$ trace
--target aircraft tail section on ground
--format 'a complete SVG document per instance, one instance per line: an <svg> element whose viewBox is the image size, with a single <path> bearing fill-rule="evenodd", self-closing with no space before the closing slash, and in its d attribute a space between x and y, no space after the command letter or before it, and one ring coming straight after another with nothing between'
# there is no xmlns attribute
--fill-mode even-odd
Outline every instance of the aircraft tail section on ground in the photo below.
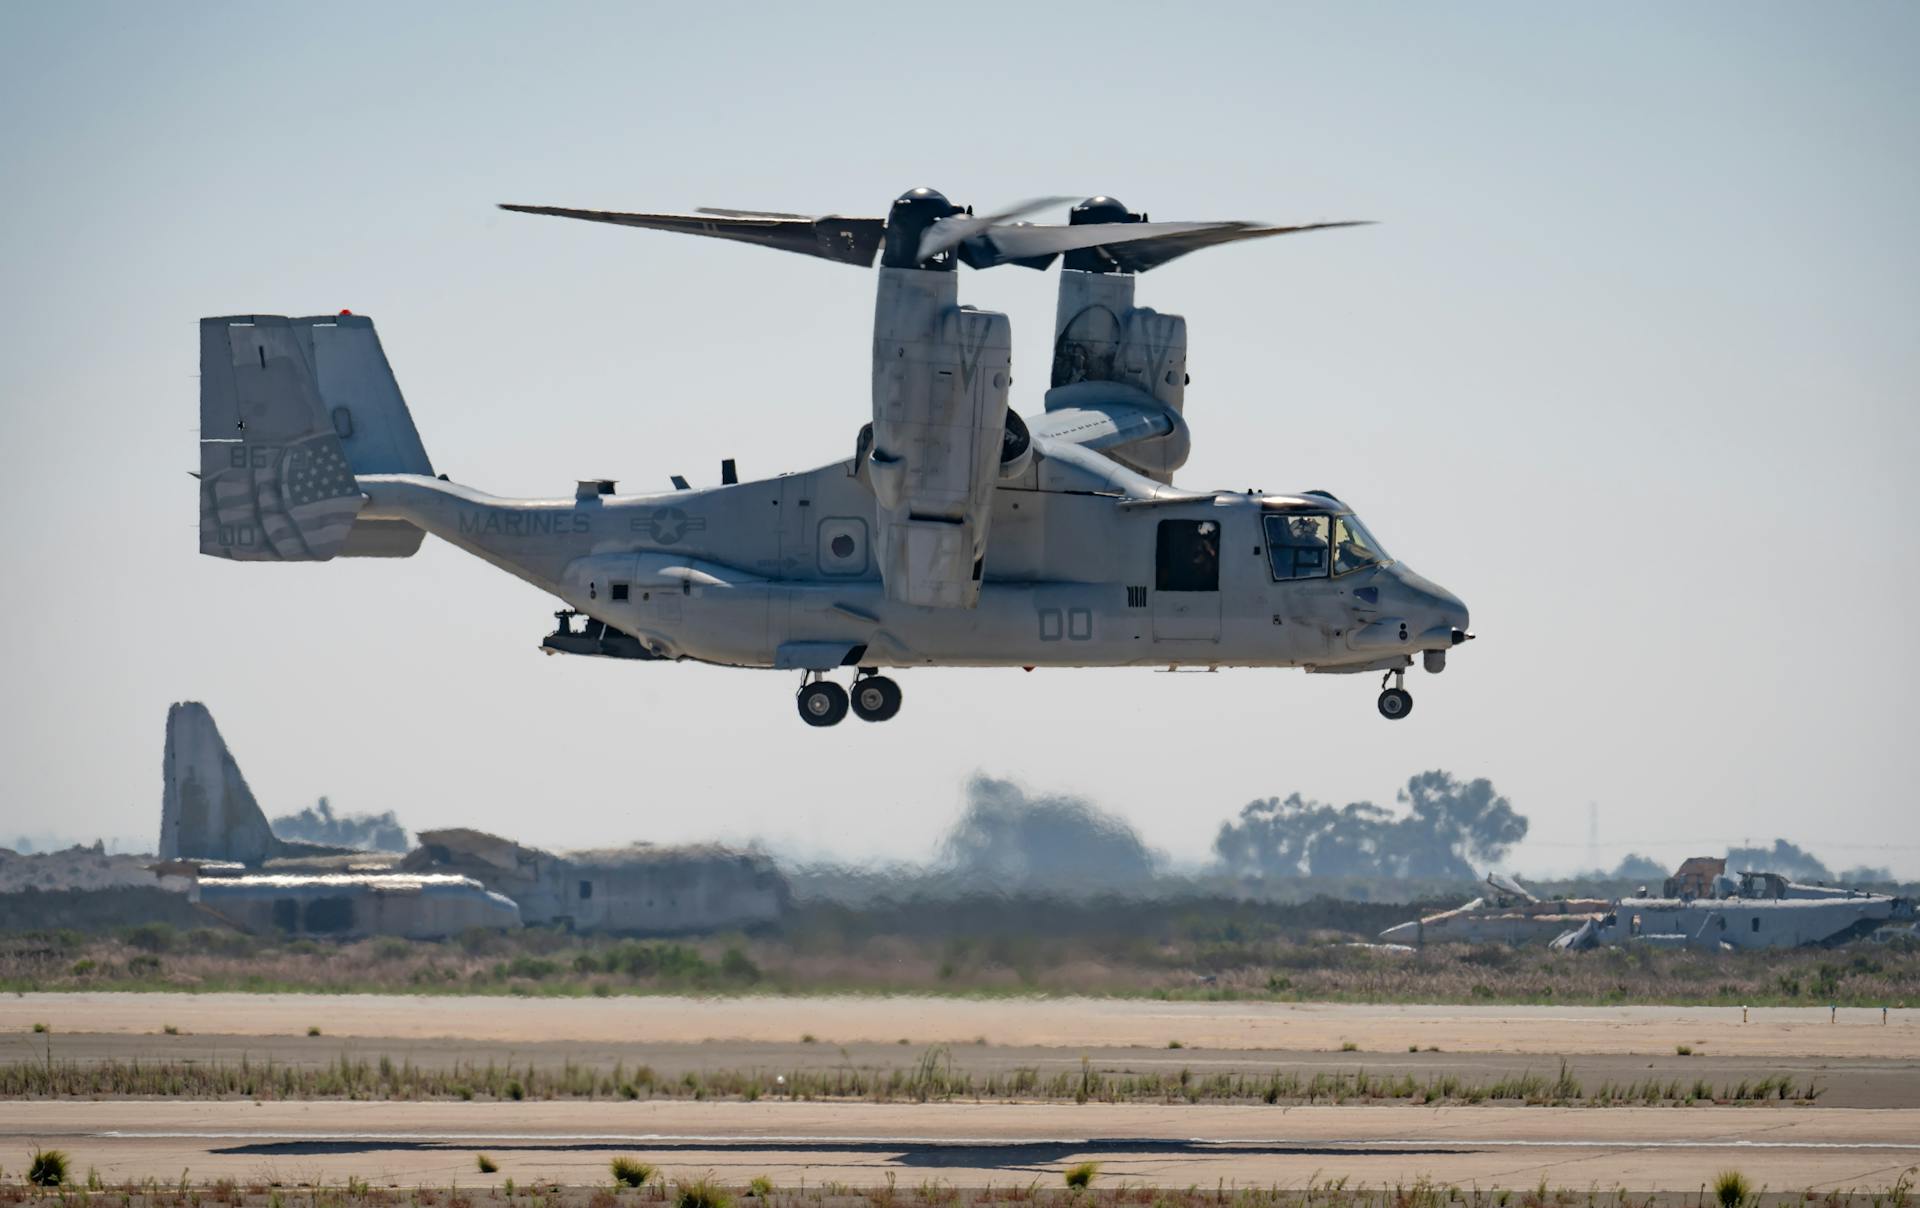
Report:
<svg viewBox="0 0 1920 1208"><path fill-rule="evenodd" d="M362 474L432 474L432 468L369 318L346 315L314 317L228 316L201 320L201 553L240 560L310 561L342 556L408 556L417 549L424 534L402 521L357 519L365 498L354 480Z"/></svg>
<svg viewBox="0 0 1920 1208"><path fill-rule="evenodd" d="M164 784L159 856L162 860L189 859L232 861L254 866L278 857L308 857L353 854L353 849L285 840L277 837L227 747L208 709L199 702L174 703L168 712L164 762Z"/></svg>
<svg viewBox="0 0 1920 1208"><path fill-rule="evenodd" d="M281 846L224 742L207 708L196 701L172 704L168 714L164 762L165 779L159 853L160 859L195 858L236 861L255 866L281 853Z"/></svg>

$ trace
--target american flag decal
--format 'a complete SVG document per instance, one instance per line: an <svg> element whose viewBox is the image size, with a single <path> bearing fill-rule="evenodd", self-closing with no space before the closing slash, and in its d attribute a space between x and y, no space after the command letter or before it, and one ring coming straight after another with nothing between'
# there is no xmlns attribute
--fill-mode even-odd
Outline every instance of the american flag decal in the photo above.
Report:
<svg viewBox="0 0 1920 1208"><path fill-rule="evenodd" d="M202 552L243 560L326 560L338 554L365 499L334 436L323 432L282 448L222 440L203 442L202 507Z"/></svg>

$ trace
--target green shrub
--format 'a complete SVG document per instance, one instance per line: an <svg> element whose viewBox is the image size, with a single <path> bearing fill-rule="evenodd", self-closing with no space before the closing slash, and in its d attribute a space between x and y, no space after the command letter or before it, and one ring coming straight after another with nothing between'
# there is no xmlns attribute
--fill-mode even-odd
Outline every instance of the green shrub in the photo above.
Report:
<svg viewBox="0 0 1920 1208"><path fill-rule="evenodd" d="M126 967L129 974L140 976L148 976L157 975L162 970L163 964L160 957L151 953L144 952L129 959Z"/></svg>
<svg viewBox="0 0 1920 1208"><path fill-rule="evenodd" d="M476 1166L479 1172L485 1174L497 1173L499 1168L496 1162L486 1154L482 1153L476 1155Z"/></svg>
<svg viewBox="0 0 1920 1208"><path fill-rule="evenodd" d="M178 942L178 932L169 924L156 922L138 925L127 930L123 937L129 945L147 953L160 953L173 951Z"/></svg>
<svg viewBox="0 0 1920 1208"><path fill-rule="evenodd" d="M764 1199L769 1197L775 1192L775 1186L769 1177L762 1175L753 1178L749 1181L746 1194L750 1197Z"/></svg>
<svg viewBox="0 0 1920 1208"><path fill-rule="evenodd" d="M68 1157L62 1150L45 1150L36 1148L31 1156L27 1176L28 1182L38 1187L59 1187L66 1183L68 1176Z"/></svg>
<svg viewBox="0 0 1920 1208"><path fill-rule="evenodd" d="M320 1027L316 1025L310 1025L307 1030L307 1037L318 1037L322 1035L322 1031Z"/></svg>
<svg viewBox="0 0 1920 1208"><path fill-rule="evenodd" d="M1341 1047L1341 1052L1353 1052L1358 1050L1358 1046L1356 1042L1348 1041L1343 1041Z"/></svg>
<svg viewBox="0 0 1920 1208"><path fill-rule="evenodd" d="M35 1022L32 1026L32 1030L34 1034L46 1034L49 1030L48 1025L43 1022Z"/></svg>
<svg viewBox="0 0 1920 1208"><path fill-rule="evenodd" d="M653 1166L637 1159L625 1156L616 1156L610 1163L611 1173L616 1183L633 1188L643 1188L653 1177L655 1170Z"/></svg>
<svg viewBox="0 0 1920 1208"><path fill-rule="evenodd" d="M760 980L761 972L757 965L739 947L729 947L723 955L720 965L721 975L731 981L752 983Z"/></svg>
<svg viewBox="0 0 1920 1208"><path fill-rule="evenodd" d="M703 1177L695 1182L679 1184L676 1189L675 1202L676 1208L730 1208L732 1200L723 1190Z"/></svg>
<svg viewBox="0 0 1920 1208"><path fill-rule="evenodd" d="M1713 1190L1716 1201L1723 1208L1742 1208L1751 1198L1751 1186L1745 1175L1736 1170L1729 1169L1721 1172L1714 1179Z"/></svg>
<svg viewBox="0 0 1920 1208"><path fill-rule="evenodd" d="M1099 1169L1098 1162L1084 1162L1065 1169L1063 1176L1065 1184L1069 1189L1080 1190L1090 1187Z"/></svg>
<svg viewBox="0 0 1920 1208"><path fill-rule="evenodd" d="M1692 1056L1694 1051L1691 1045L1683 1043L1675 1045L1676 1055L1683 1056Z"/></svg>

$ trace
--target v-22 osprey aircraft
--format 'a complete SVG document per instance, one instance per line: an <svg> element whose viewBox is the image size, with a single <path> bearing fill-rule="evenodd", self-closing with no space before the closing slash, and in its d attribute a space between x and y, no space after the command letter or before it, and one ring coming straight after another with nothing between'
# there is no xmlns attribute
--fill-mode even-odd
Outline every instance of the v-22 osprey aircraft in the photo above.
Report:
<svg viewBox="0 0 1920 1208"><path fill-rule="evenodd" d="M501 499L435 474L370 320L347 312L318 317L228 316L201 320L200 552L233 560L285 562L412 555L429 532L563 600L546 652L648 661L679 660L799 672L798 713L811 726L893 718L902 692L888 671L919 667L1300 667L1313 674L1383 672L1377 711L1397 721L1413 707L1403 677L1416 655L1436 674L1470 633L1462 600L1393 559L1344 502L1324 490L1285 494L1185 489L1172 482L1189 453L1185 319L1135 304L1137 275L1204 247L1356 223L1154 222L1103 196L1073 206L1066 226L1018 221L1059 198L979 215L924 187L899 196L884 219L730 210L654 215L510 205L505 209L735 240L880 270L872 342L871 421L858 429L851 456L826 466L746 483L723 461L720 486L620 495L611 480L582 480L571 499ZM1050 385L1037 416L1010 411L1011 345L1007 316L958 303L958 267L1047 266L1062 257ZM851 692L828 677L850 668Z"/></svg>

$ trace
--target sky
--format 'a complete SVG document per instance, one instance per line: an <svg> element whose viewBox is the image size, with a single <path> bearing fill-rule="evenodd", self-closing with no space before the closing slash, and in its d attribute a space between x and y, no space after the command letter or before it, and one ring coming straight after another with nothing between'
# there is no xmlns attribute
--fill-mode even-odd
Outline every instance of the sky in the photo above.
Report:
<svg viewBox="0 0 1920 1208"><path fill-rule="evenodd" d="M291 812L325 793L342 811L396 810L411 828L471 824L546 846L717 838L856 860L925 857L953 820L975 771L1090 797L1180 863L1204 860L1219 822L1267 795L1384 802L1424 768L1490 778L1533 823L1511 865L1544 873L1588 864L1590 804L1605 864L1631 849L1669 860L1783 834L1840 866L1869 862L1920 876L1911 775L1920 486L1920 8L1909 4L1005 5L76 4L0 5L0 514L10 518L0 590L0 842L17 833L147 836L157 831L164 710L175 699L208 703L268 812ZM787 674L540 656L556 601L435 540L409 561L236 565L196 554L197 318L349 309L373 316L436 468L497 495L566 496L579 476L665 490L670 473L712 483L725 456L754 478L845 458L867 413L872 275L761 249L498 212L497 201L620 209L751 208L872 215L920 183L985 208L1039 195L1109 193L1159 219L1376 219L1379 225L1205 251L1142 278L1140 302L1189 318L1189 486L1337 491L1396 557L1465 598L1479 637L1440 676L1410 675L1417 709L1399 724L1375 714L1376 679L1288 672L920 670L903 675L904 710L886 725L802 726ZM1038 411L1051 335L1054 278L1011 268L962 278L963 300L1012 315L1017 408Z"/></svg>

